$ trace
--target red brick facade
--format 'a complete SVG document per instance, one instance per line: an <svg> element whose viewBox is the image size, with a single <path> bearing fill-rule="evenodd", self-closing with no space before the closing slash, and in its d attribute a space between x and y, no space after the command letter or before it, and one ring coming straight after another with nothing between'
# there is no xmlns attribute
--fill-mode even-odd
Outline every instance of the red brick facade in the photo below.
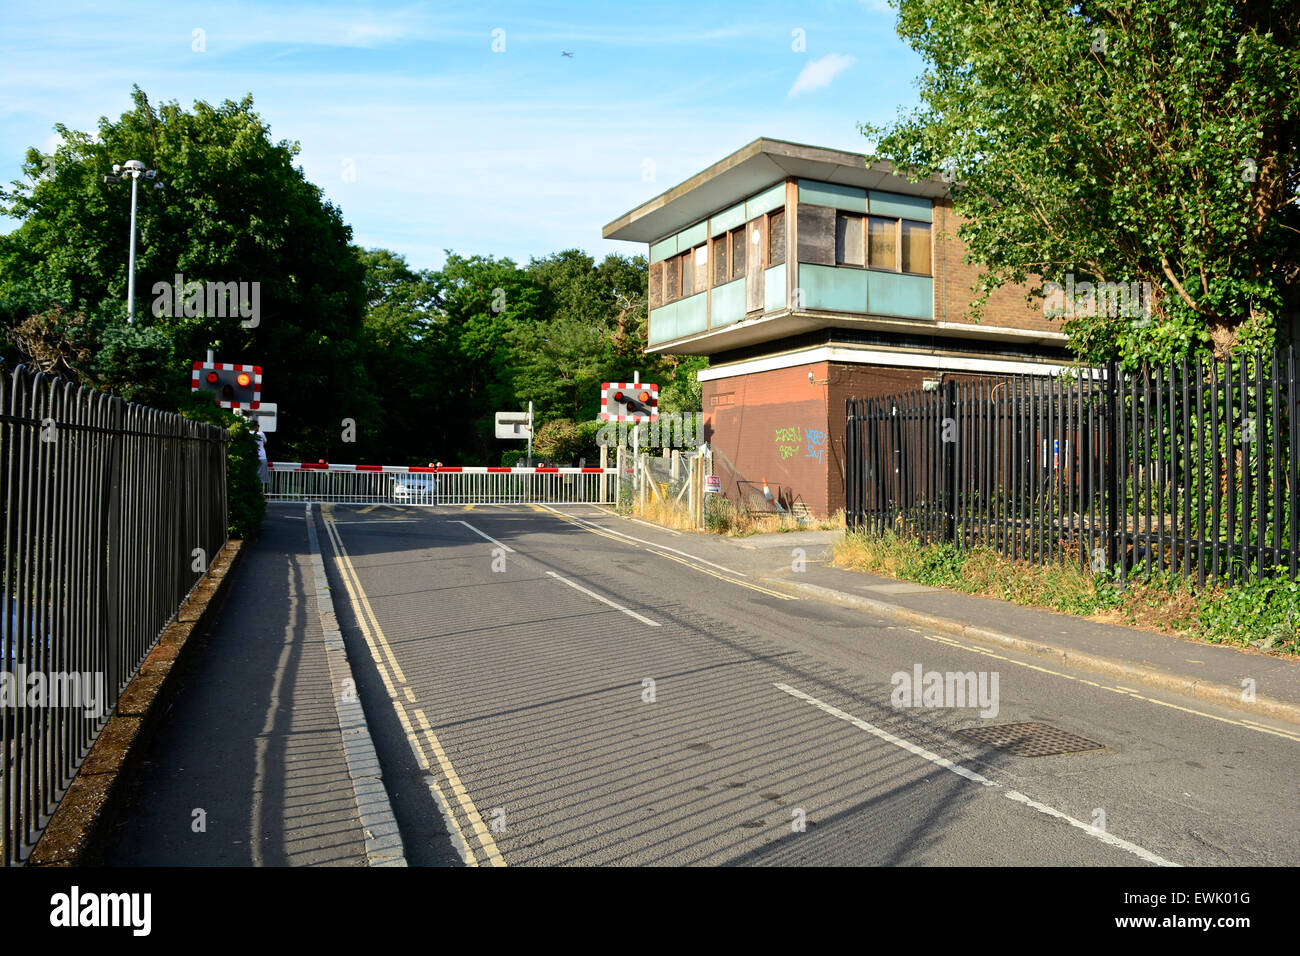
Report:
<svg viewBox="0 0 1300 956"><path fill-rule="evenodd" d="M880 397L921 388L923 381L940 376L935 370L822 361L783 369L749 373L703 383L705 437L714 453L714 473L722 477L722 492L733 501L739 501L741 481L770 485L787 506L799 499L817 516L829 516L845 506L845 403L847 398ZM942 380L970 381L990 376L945 372Z"/></svg>
<svg viewBox="0 0 1300 956"><path fill-rule="evenodd" d="M975 285L985 269L963 262L966 246L954 237L962 221L953 211L951 199L935 199L933 207L933 230L934 320L941 322L969 322L969 308L976 296ZM1023 286L1005 285L994 292L986 305L980 325L1027 330L1060 332L1059 322L1045 317L1040 301L1034 308L1026 304L1025 295L1030 288L1041 288L1041 281L1033 278Z"/></svg>

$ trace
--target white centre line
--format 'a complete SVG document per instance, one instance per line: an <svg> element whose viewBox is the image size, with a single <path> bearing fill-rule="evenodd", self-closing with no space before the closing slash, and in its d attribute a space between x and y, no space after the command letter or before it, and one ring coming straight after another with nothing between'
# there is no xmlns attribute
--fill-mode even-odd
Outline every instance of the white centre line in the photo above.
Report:
<svg viewBox="0 0 1300 956"><path fill-rule="evenodd" d="M657 622L649 619L598 594L552 571L548 571L547 574L577 590L607 605L628 615L649 626L656 627L662 626Z"/></svg>
<svg viewBox="0 0 1300 956"><path fill-rule="evenodd" d="M448 519L453 523L459 523L465 526L483 538L503 549L506 553L515 553L513 549L503 544L465 521L457 519Z"/></svg>
<svg viewBox="0 0 1300 956"><path fill-rule="evenodd" d="M1032 799L1017 791L1006 788L1000 784L909 741L902 739L867 722L782 683L775 683L775 687L834 716L971 781L1002 792L1003 796L1067 823L1108 845L1122 849L1154 865L1172 867L1180 865L1164 859L1144 848L1115 836Z"/></svg>

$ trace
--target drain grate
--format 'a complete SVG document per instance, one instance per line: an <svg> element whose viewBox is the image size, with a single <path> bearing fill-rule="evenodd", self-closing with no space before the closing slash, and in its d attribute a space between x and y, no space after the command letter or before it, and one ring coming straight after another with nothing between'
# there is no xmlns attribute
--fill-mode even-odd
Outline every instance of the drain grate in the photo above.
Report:
<svg viewBox="0 0 1300 956"><path fill-rule="evenodd" d="M1102 744L1039 722L1023 722L993 726L972 728L954 732L959 736L983 745L1018 756L1037 757L1106 749Z"/></svg>

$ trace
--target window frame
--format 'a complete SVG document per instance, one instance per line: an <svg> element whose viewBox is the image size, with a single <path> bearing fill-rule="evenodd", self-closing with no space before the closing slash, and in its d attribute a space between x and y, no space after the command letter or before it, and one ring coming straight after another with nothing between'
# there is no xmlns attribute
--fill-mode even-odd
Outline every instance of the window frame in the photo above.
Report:
<svg viewBox="0 0 1300 956"><path fill-rule="evenodd" d="M835 234L833 238L835 263L835 268L845 268L864 269L869 268L869 256L867 222L867 214L837 209L834 221ZM851 219L857 221L857 227L861 234L862 262L841 261L839 257L839 225L842 219Z"/></svg>
<svg viewBox="0 0 1300 956"><path fill-rule="evenodd" d="M933 278L934 274L934 244L932 223L900 217L898 230L899 270L900 274L908 275L927 276ZM917 272L903 269L903 226L904 222L925 227L927 237L929 272Z"/></svg>
<svg viewBox="0 0 1300 956"><path fill-rule="evenodd" d="M745 277L748 261L745 251L745 244L748 238L748 223L744 223L728 232L730 239L730 281L734 281ZM738 272L736 251L738 247L743 252L739 258L740 264Z"/></svg>
<svg viewBox="0 0 1300 956"><path fill-rule="evenodd" d="M785 213L785 206L765 213L765 220L764 225L765 233L763 245L765 252L765 269L786 263L789 255L787 223ZM777 217L780 217L782 226L781 235L782 254L780 260L774 260L772 256L772 250L774 231L772 224Z"/></svg>

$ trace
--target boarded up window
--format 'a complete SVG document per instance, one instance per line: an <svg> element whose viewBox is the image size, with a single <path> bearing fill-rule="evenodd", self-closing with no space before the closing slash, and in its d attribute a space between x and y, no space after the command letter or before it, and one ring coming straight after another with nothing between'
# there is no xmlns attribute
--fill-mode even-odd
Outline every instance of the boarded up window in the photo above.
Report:
<svg viewBox="0 0 1300 956"><path fill-rule="evenodd" d="M849 213L839 212L836 219L836 265L844 265L865 266L864 249L863 224L864 217Z"/></svg>
<svg viewBox="0 0 1300 956"><path fill-rule="evenodd" d="M659 308L663 303L662 263L656 263L650 266L649 275L649 309Z"/></svg>
<svg viewBox="0 0 1300 956"><path fill-rule="evenodd" d="M769 214L768 231L768 265L772 266L785 262L786 248L784 210L778 210Z"/></svg>
<svg viewBox="0 0 1300 956"><path fill-rule="evenodd" d="M708 257L708 243L696 247L693 251L693 257L695 276L695 291L700 292L706 290L709 286Z"/></svg>
<svg viewBox="0 0 1300 956"><path fill-rule="evenodd" d="M672 257L664 262L664 294L667 303L679 298L679 271L680 257Z"/></svg>
<svg viewBox="0 0 1300 956"><path fill-rule="evenodd" d="M898 220L875 217L868 217L868 223L869 265L874 268L898 270L898 246L897 242Z"/></svg>
<svg viewBox="0 0 1300 956"><path fill-rule="evenodd" d="M732 279L740 278L745 274L746 258L746 241L745 228L741 227L730 232L731 244L731 256L732 260L731 273Z"/></svg>
<svg viewBox="0 0 1300 956"><path fill-rule="evenodd" d="M694 271L691 253L679 257L680 267L681 286L680 293L682 297L686 297L692 294L694 290L693 285Z"/></svg>
<svg viewBox="0 0 1300 956"><path fill-rule="evenodd" d="M831 266L835 265L835 232L836 210L829 207L800 203L797 208L797 261Z"/></svg>
<svg viewBox="0 0 1300 956"><path fill-rule="evenodd" d="M931 259L930 226L924 223L902 220L902 268L904 272L931 274Z"/></svg>
<svg viewBox="0 0 1300 956"><path fill-rule="evenodd" d="M721 285L729 281L728 262L728 238L726 234L713 240L714 274L714 286Z"/></svg>

